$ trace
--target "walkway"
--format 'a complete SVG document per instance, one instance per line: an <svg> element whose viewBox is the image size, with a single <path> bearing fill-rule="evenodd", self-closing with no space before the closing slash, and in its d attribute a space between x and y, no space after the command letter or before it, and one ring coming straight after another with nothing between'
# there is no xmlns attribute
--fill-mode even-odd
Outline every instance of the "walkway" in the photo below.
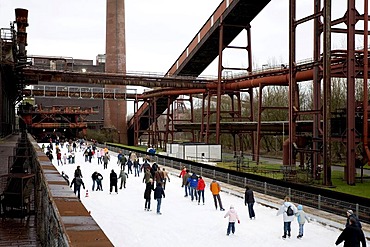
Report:
<svg viewBox="0 0 370 247"><path fill-rule="evenodd" d="M38 240L36 230L36 224L35 215L31 215L22 219L16 218L1 218L0 223L0 246L7 246L5 247L14 246L20 246L35 247L41 246ZM12 156L18 140L19 135L13 135L6 138L0 140L0 158L2 161L0 164L0 177L8 173L8 161L10 156ZM4 185L2 182L0 185L0 192L3 191Z"/></svg>

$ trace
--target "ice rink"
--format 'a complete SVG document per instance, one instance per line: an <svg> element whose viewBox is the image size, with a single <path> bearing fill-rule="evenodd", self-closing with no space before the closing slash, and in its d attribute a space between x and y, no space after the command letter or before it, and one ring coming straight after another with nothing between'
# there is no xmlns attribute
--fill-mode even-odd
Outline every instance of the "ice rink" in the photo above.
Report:
<svg viewBox="0 0 370 247"><path fill-rule="evenodd" d="M112 169L119 175L120 168L117 164L117 153L109 152L111 157L107 170L103 169L103 165L98 165L96 156L91 163L84 161L83 153L79 150L76 154L76 164L58 165L55 157L53 163L61 174L63 170L72 180L77 164L81 167L84 183L88 194L87 198L85 190L81 189L81 201L114 245L123 247L132 246L138 247L143 246L160 247L175 246L179 247L192 246L246 246L251 245L261 247L293 246L308 247L316 246L320 247L335 246L335 242L341 231L335 228L325 226L313 220L304 226L304 235L302 239L297 239L298 231L298 224L296 220L292 222L292 235L290 239L283 240L283 222L282 215L276 216L277 210L255 203L256 220L249 220L248 211L242 198L221 192L222 203L226 211L215 210L212 194L209 189L209 181L206 181L205 196L205 205L193 201L188 197L184 197L184 190L181 186L181 180L178 176L180 170L170 173L171 180L167 183L165 191L166 196L162 201L161 215L156 214L156 201L151 199L151 211L144 211L144 200L143 196L145 188L142 172L139 177L129 174L126 185L126 189L118 190L118 195L114 192L109 193L109 175ZM236 225L236 232L227 237L226 232L228 219L223 217L232 204L238 213L241 223ZM91 176L94 171L100 172L103 176L103 191L92 191L92 181ZM62 155L67 152L65 146L62 150Z"/></svg>

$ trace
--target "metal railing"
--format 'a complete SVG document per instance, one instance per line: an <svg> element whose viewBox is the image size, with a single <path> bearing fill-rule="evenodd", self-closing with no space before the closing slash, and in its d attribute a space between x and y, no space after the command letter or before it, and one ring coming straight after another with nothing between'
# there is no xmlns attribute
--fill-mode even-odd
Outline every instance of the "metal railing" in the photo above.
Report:
<svg viewBox="0 0 370 247"><path fill-rule="evenodd" d="M287 195L291 197L294 202L320 210L339 215L341 215L349 209L353 210L362 222L370 223L370 207L356 203L347 202L323 196L319 194L310 193L290 188L272 184L254 179L247 178L245 173L241 173L237 175L226 172L219 168L213 166L175 158L161 155L151 155L146 152L141 152L136 150L126 149L110 145L98 145L101 147L107 147L114 152L122 151L126 155L133 151L137 153L141 153L143 155L147 155L158 164L181 170L184 164L190 172L222 182L242 188L243 188L247 185L252 189L257 192L267 195L279 198L283 198Z"/></svg>

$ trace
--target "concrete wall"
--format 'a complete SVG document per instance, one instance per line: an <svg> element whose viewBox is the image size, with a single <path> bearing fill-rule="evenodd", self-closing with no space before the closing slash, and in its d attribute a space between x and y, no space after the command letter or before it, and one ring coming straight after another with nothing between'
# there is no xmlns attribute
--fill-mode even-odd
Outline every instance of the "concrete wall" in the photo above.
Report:
<svg viewBox="0 0 370 247"><path fill-rule="evenodd" d="M42 246L56 246L60 247L69 246L113 246L113 245L96 222L90 215L84 206L77 198L69 187L67 183L52 164L32 137L29 134L28 137L33 147L34 155L33 163L35 168L36 177L35 198L35 208L38 225L37 223L38 233Z"/></svg>

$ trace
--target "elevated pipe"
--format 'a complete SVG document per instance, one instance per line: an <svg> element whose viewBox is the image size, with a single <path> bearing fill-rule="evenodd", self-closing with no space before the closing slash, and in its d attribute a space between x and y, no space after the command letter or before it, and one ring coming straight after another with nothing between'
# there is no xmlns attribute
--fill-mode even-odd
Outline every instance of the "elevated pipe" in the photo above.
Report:
<svg viewBox="0 0 370 247"><path fill-rule="evenodd" d="M248 80L229 83L224 84L224 90L237 90L254 87L258 87L261 83L262 84L266 86L279 85L284 85L288 86L289 80L289 74L284 74L286 75L280 75L268 77L264 77ZM303 81L312 80L313 78L313 69L305 71L297 72L297 81ZM207 88L210 89L216 89L218 85L214 84L207 84Z"/></svg>

